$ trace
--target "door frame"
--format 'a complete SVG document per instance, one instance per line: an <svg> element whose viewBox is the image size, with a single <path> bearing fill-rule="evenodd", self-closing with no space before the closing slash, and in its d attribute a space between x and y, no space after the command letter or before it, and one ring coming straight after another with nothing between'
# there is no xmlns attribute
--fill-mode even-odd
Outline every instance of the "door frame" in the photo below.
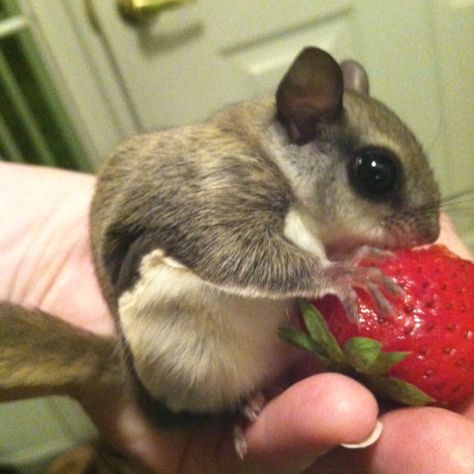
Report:
<svg viewBox="0 0 474 474"><path fill-rule="evenodd" d="M93 7L93 0L43 0L39 2L35 0L18 0L20 6L34 36L43 59L66 109L73 118L73 123L90 161L96 168L107 153L120 142L141 129L136 114L127 98L127 95L113 62L113 58L108 53L100 36L100 31L95 28L92 12L87 6Z"/></svg>

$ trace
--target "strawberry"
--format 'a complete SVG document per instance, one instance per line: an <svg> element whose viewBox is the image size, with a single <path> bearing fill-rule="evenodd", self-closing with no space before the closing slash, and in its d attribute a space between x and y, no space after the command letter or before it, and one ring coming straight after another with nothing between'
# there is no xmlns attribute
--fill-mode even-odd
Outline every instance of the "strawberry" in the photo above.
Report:
<svg viewBox="0 0 474 474"><path fill-rule="evenodd" d="M298 331L294 328L282 328L281 335L290 342L315 353L332 369L353 374L376 393L401 403L416 405L431 403L450 406L461 402L474 393L474 263L460 258L451 253L443 246L435 245L425 248L399 251L381 261L364 260L358 264L364 266L377 266L406 292L403 297L386 296L392 307L391 317L380 316L376 306L370 296L361 289L357 289L359 322L350 321L337 297L329 295L311 302L302 301L300 305L307 332Z"/></svg>

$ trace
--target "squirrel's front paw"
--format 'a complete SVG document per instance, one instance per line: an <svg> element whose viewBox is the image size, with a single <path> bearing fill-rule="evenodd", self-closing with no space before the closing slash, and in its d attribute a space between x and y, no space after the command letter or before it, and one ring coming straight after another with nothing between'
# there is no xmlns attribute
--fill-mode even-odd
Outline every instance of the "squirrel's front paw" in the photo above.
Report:
<svg viewBox="0 0 474 474"><path fill-rule="evenodd" d="M381 314L388 317L391 313L391 306L384 294L399 297L403 295L403 291L392 279L387 276L379 269L375 267L361 267L355 266L359 261L370 256L373 260L378 260L381 256L380 252L386 253L383 251L373 251L369 248L363 248L356 255L346 262L335 262L330 264L325 270L325 276L327 280L327 287L324 293L334 293L340 300L346 311L349 318L358 321L357 298L355 288L360 288L367 292L373 299Z"/></svg>

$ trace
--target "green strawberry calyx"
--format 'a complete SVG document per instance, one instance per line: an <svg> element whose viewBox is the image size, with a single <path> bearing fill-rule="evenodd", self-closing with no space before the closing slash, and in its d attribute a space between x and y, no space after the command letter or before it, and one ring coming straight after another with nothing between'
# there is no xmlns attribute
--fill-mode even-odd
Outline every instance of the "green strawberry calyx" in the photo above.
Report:
<svg viewBox="0 0 474 474"><path fill-rule="evenodd" d="M433 403L434 399L414 385L401 379L389 376L388 373L393 366L407 357L410 352L387 352L382 350L382 343L366 337L353 337L347 340L342 347L331 333L321 313L311 303L300 299L299 304L306 331L299 330L293 327L280 327L280 335L284 340L297 347L314 354L325 366L329 370L347 374L359 380L376 394L380 396L403 404L415 406Z"/></svg>

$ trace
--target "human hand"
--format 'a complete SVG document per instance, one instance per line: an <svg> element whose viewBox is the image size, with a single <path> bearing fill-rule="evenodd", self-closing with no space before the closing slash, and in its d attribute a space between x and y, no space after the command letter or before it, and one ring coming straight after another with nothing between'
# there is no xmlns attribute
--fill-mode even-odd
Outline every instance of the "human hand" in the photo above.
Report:
<svg viewBox="0 0 474 474"><path fill-rule="evenodd" d="M379 417L384 427L382 435L376 443L366 449L357 451L337 448L318 460L309 472L331 474L346 472L353 474L371 473L378 474L404 473L429 474L436 472L454 473L458 474L474 472L474 396L455 411L432 407L406 407L390 411ZM447 215L441 215L441 234L437 242L446 245L453 252L464 258L473 260L473 256L459 239Z"/></svg>
<svg viewBox="0 0 474 474"><path fill-rule="evenodd" d="M257 420L245 432L249 452L243 463L235 454L230 426L225 423L214 423L202 428L163 431L155 428L142 416L133 401L120 398L115 392L80 400L104 437L119 449L130 454L154 471L165 472L286 472L372 472L376 473L427 472L435 465L444 472L473 472L474 453L470 442L473 438L472 407L466 406L461 415L435 408L401 409L383 415L384 431L380 440L370 448L362 450L335 449L340 443L359 443L368 437L375 427L378 410L375 399L363 386L342 375L325 373L311 376L295 384L269 402ZM35 306L61 317L70 323L100 334L113 335L112 319L103 301L94 275L88 243L87 213L94 184L94 177L53 170L0 165L0 186L3 208L0 212L0 269L3 277L0 283L0 298L26 305ZM448 246L454 241L455 235L447 233ZM452 447L455 439L457 448L455 458Z"/></svg>

